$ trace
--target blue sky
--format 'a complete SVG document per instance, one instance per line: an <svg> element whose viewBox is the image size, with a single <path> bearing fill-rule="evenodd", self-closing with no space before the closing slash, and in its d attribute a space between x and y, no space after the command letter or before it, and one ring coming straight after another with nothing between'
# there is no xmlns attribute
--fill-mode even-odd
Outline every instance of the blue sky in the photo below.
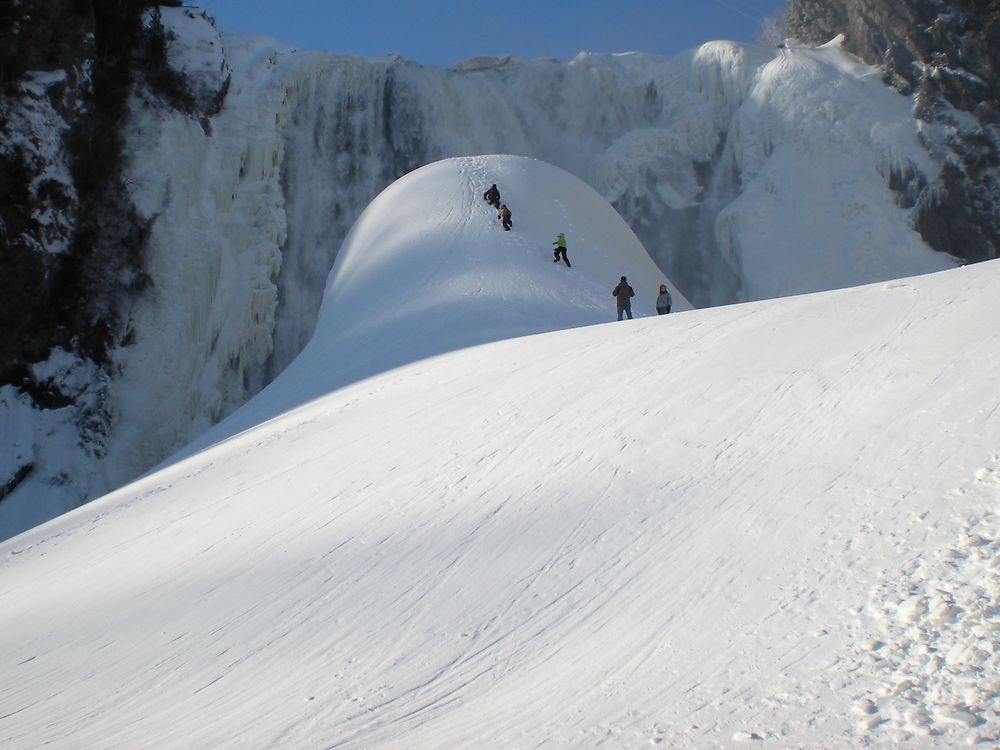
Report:
<svg viewBox="0 0 1000 750"><path fill-rule="evenodd" d="M202 0L193 2L213 15L222 29L267 35L302 49L318 49L375 57L394 52L423 65L447 66L478 55L510 54L523 58L552 57L567 60L583 49L592 52L640 51L670 56L710 40L752 41L761 20L787 6L787 0L537 0L422 0L229 0Z"/></svg>

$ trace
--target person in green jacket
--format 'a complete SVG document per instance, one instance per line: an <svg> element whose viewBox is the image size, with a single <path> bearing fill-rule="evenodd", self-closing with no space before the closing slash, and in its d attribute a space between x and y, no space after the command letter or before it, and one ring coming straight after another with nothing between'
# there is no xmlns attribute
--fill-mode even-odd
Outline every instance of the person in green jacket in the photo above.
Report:
<svg viewBox="0 0 1000 750"><path fill-rule="evenodd" d="M558 262L561 258L563 260L567 267L572 267L567 256L567 248L566 239L564 233L560 232L557 236L556 240L552 243L556 246L554 250L554 262Z"/></svg>

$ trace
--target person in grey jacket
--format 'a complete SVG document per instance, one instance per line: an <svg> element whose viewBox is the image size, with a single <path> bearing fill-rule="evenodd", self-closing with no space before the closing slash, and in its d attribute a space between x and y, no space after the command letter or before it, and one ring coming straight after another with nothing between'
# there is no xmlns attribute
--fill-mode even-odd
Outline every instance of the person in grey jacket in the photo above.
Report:
<svg viewBox="0 0 1000 750"><path fill-rule="evenodd" d="M670 314L672 302L671 296L665 285L661 284L659 288L659 294L656 301L656 308L658 315Z"/></svg>
<svg viewBox="0 0 1000 750"><path fill-rule="evenodd" d="M617 317L618 321L623 320L623 313L627 315L628 319L633 319L631 308L631 298L635 296L635 292L627 282L627 278L622 276L620 282L612 291L612 295L616 297L617 307Z"/></svg>

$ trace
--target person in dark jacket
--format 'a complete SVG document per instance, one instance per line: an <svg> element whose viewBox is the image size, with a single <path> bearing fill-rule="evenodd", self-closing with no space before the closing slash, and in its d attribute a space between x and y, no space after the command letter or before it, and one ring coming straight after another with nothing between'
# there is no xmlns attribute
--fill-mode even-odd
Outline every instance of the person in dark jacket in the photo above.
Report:
<svg viewBox="0 0 1000 750"><path fill-rule="evenodd" d="M484 194L484 198L488 203L489 205L499 209L500 205L500 193L495 182Z"/></svg>
<svg viewBox="0 0 1000 750"><path fill-rule="evenodd" d="M612 291L612 295L616 297L617 307L617 318L619 321L623 320L623 313L627 315L628 319L633 319L631 308L631 298L635 296L634 290L627 282L626 276L622 276L620 282Z"/></svg>
<svg viewBox="0 0 1000 750"><path fill-rule="evenodd" d="M512 225L512 214L505 204L501 204L498 215L504 230L510 230Z"/></svg>
<svg viewBox="0 0 1000 750"><path fill-rule="evenodd" d="M656 309L658 314L662 315L670 313L672 304L671 296L665 285L661 284L659 288L659 294L656 301Z"/></svg>
<svg viewBox="0 0 1000 750"><path fill-rule="evenodd" d="M554 253L554 262L558 262L561 258L567 267L571 267L567 254L567 245L564 233L560 232L557 236L556 240L551 244L555 244Z"/></svg>

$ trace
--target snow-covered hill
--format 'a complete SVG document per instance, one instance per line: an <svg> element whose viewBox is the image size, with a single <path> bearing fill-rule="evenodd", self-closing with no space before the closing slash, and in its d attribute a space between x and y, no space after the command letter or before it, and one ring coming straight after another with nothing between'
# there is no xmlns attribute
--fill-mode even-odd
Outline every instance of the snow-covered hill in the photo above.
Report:
<svg viewBox="0 0 1000 750"><path fill-rule="evenodd" d="M676 312L692 307L652 261L625 222L597 192L567 172L532 158L493 155L450 159L428 165L396 181L365 210L345 242L330 277L313 340L277 380L254 399L254 408L240 411L187 446L184 455L261 422L262 415L275 416L340 387L418 360L486 342L605 322L616 317L616 303L611 291L625 274L634 290L633 315L653 315L660 283L670 288ZM513 230L504 231L482 194L494 182L501 191L501 199L513 213ZM560 231L566 237L571 268L553 261L554 239Z"/></svg>
<svg viewBox="0 0 1000 750"><path fill-rule="evenodd" d="M421 169L379 198L358 224L334 270L315 338L290 369L216 430L225 440L0 546L0 744L11 748L166 747L733 747L760 737L783 747L941 747L1000 741L996 638L1000 593L1000 333L1000 266L995 262L852 289L523 336L450 352L460 316L469 329L518 331L521 313L613 316L610 287L625 266L644 305L652 287L637 251L596 196L578 187L583 216L519 200L529 184L577 186L569 175L532 160L469 158ZM493 173L512 202L516 232L503 234L471 186ZM566 229L573 269L553 265L543 240ZM386 286L404 292L389 306L369 306L369 296ZM346 385L341 374L364 375L373 363L399 366ZM376 343L397 330L398 362ZM583 225L615 246L573 238ZM415 351L439 355L404 364Z"/></svg>

